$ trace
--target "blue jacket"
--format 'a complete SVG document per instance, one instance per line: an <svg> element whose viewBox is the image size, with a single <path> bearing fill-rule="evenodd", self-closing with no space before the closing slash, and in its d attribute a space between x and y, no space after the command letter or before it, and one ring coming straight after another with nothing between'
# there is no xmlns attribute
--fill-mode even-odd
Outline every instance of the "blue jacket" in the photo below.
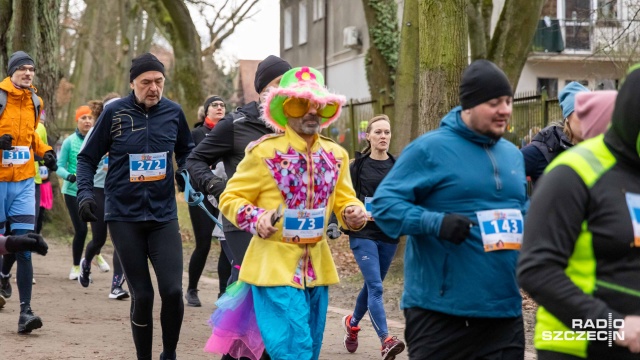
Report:
<svg viewBox="0 0 640 360"><path fill-rule="evenodd" d="M94 176L98 165L105 154L109 152L109 168L105 182L105 221L167 221L177 219L174 182L173 157L174 153L179 168L183 167L188 156L194 145L184 113L179 105L165 98L147 111L136 103L133 91L130 95L117 101L106 107L98 119L92 134L86 141L86 145L78 155L77 176L78 191L77 196L79 202L86 198L93 197ZM143 154L167 152L166 177L162 180L143 182L130 182L129 154Z"/></svg>
<svg viewBox="0 0 640 360"><path fill-rule="evenodd" d="M479 228L474 226L469 237L460 246L438 238L443 217L447 212L466 216L477 223L476 211L498 209L518 209L525 213L528 203L522 154L514 145L503 139L497 141L470 130L461 119L461 107L456 107L441 120L440 128L423 135L406 147L390 172L378 187L373 200L373 215L378 226L392 238L408 235L405 256L402 308L418 307L457 316L500 318L521 316L521 298L515 272L518 252L513 250L484 252Z"/></svg>

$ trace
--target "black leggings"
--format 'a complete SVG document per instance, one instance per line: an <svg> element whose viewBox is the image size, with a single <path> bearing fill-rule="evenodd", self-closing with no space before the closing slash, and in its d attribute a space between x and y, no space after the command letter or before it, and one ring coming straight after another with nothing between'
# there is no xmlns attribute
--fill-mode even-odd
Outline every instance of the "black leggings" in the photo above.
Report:
<svg viewBox="0 0 640 360"><path fill-rule="evenodd" d="M226 238L225 243L226 247L225 251L229 256L233 266L228 283L230 284L238 280L239 270L236 266L240 266L241 265L247 249L253 236L252 234L244 231L228 231L224 233Z"/></svg>
<svg viewBox="0 0 640 360"><path fill-rule="evenodd" d="M85 255L86 263L90 264L94 257L99 254L107 239L107 226L104 220L104 215L105 197L103 188L94 187L94 195L97 206L95 214L98 220L91 223L92 239L86 246ZM113 259L114 270L113 282L115 286L121 286L123 277L122 267L117 252L114 252Z"/></svg>
<svg viewBox="0 0 640 360"><path fill-rule="evenodd" d="M152 359L153 315L154 291L147 260L150 260L155 272L162 304L160 314L164 354L170 358L175 354L183 318L184 308L182 297L182 243L177 219L166 222L147 221L143 222L108 222L109 230L112 236L112 240L121 260L125 276L128 282L132 300L130 317L133 337L138 359Z"/></svg>
<svg viewBox="0 0 640 360"><path fill-rule="evenodd" d="M189 212L195 238L196 246L191 256L189 264L189 278L188 289L196 289L200 278L204 269L205 265L211 246L212 232L214 228L214 223L204 211L204 210L197 206L189 206ZM227 277L224 279L225 285L231 270L230 262L226 261L226 269L223 262L221 270L220 258L219 260L218 268L221 287L219 292L225 292L222 286L223 280L223 276ZM208 201L202 201L207 209L216 219L218 215L218 210L213 207Z"/></svg>
<svg viewBox="0 0 640 360"><path fill-rule="evenodd" d="M75 232L72 244L73 266L79 266L88 230L87 223L81 220L79 216L79 210L77 201L77 197L66 194L64 194L64 198Z"/></svg>

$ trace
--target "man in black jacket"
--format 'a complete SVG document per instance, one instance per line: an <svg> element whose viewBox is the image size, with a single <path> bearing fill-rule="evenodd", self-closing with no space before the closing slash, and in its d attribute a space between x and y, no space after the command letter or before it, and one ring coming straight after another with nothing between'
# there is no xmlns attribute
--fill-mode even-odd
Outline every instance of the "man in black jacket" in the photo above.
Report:
<svg viewBox="0 0 640 360"><path fill-rule="evenodd" d="M253 101L226 115L197 147L192 152L188 158L186 166L195 188L207 194L214 195L217 199L225 188L226 181L212 174L210 166L222 160L228 178L232 178L237 166L244 157L246 145L265 135L273 133L273 129L267 127L261 117L259 103ZM255 90L260 94L260 102L264 92L270 87L278 85L282 75L291 68L290 64L277 56L270 55L259 64L256 73L254 83ZM224 233L232 253L233 267L230 283L238 279L238 266L241 264L252 235L235 227L228 219L223 218Z"/></svg>

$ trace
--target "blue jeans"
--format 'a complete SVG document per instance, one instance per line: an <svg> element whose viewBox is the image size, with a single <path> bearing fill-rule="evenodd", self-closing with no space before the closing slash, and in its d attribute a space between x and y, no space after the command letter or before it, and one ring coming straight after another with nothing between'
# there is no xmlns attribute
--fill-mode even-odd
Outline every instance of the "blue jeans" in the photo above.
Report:
<svg viewBox="0 0 640 360"><path fill-rule="evenodd" d="M387 337L388 333L386 315L383 304L383 287L382 283L388 271L397 248L397 244L386 243L381 241L354 237L350 237L350 247L352 251L364 278L365 283L357 298L355 308L353 314L352 325L356 325L364 316L368 309L372 323L379 338Z"/></svg>

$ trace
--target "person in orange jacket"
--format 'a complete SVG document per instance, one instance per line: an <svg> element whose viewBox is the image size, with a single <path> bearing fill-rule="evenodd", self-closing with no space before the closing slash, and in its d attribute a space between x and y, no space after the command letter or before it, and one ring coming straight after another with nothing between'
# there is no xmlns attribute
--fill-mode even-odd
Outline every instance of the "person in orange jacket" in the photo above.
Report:
<svg viewBox="0 0 640 360"><path fill-rule="evenodd" d="M35 174L34 155L43 158L45 165L52 170L57 169L56 156L51 147L45 144L35 133L43 103L41 98L35 95L37 91L32 84L36 70L34 60L24 51L16 51L9 59L7 71L8 75L0 84L0 95L6 99L0 118L0 149L2 153L0 168L0 235L4 235L6 225L8 224L12 235L23 235L34 230L35 216L35 189L34 178ZM32 312L30 305L32 288L33 269L31 259L31 253L27 251L4 256L4 262L0 276L0 294L6 298L11 297L10 270L15 260L18 264L17 280L20 302L20 315L18 325L18 333L28 333L42 326L42 320Z"/></svg>

